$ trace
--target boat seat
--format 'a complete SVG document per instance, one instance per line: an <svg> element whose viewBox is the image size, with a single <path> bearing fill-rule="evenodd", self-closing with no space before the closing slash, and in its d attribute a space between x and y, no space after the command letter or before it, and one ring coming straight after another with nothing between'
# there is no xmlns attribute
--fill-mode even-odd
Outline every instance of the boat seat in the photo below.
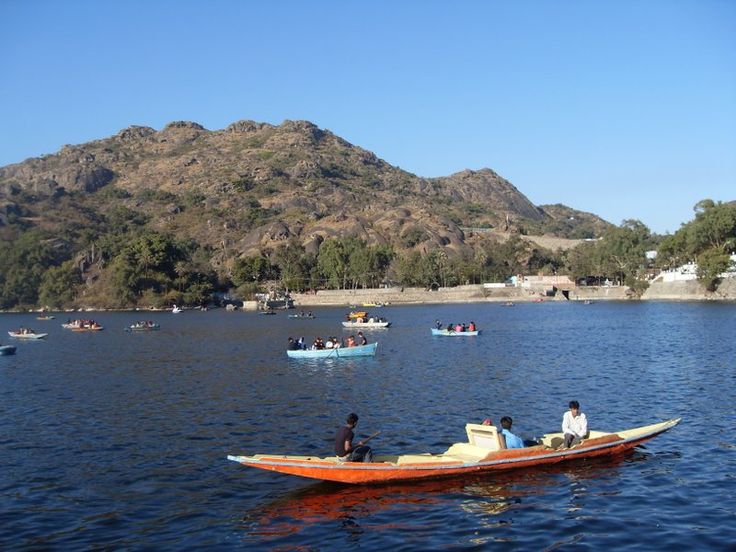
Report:
<svg viewBox="0 0 736 552"><path fill-rule="evenodd" d="M476 462L484 459L493 451L487 448L481 447L467 443L455 443L446 451L442 455L447 459L451 458L463 461L471 461Z"/></svg>
<svg viewBox="0 0 736 552"><path fill-rule="evenodd" d="M495 426L469 423L466 426L466 431L468 438L468 443L475 446L486 450L486 454L489 451L496 451L502 448L497 429Z"/></svg>

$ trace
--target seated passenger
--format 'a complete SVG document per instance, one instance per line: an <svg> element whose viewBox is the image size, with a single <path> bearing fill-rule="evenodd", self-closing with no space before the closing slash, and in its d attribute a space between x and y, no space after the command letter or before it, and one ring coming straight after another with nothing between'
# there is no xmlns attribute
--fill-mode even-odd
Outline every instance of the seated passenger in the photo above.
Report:
<svg viewBox="0 0 736 552"><path fill-rule="evenodd" d="M471 321L468 327L468 331L472 331L470 332L476 331L476 326L474 322L475 321Z"/></svg>
<svg viewBox="0 0 736 552"><path fill-rule="evenodd" d="M328 349L332 349L334 346L334 344L331 338L327 338L329 339L325 342L325 348Z"/></svg>
<svg viewBox="0 0 736 552"><path fill-rule="evenodd" d="M522 439L511 432L511 427L513 422L512 418L508 416L503 416L500 421L502 429L500 433L505 442L505 447L509 449L516 448L524 448L524 443Z"/></svg>
<svg viewBox="0 0 736 552"><path fill-rule="evenodd" d="M580 443L583 439L588 437L588 427L586 415L580 411L579 402L574 400L569 402L569 410L563 415L562 430L564 437L564 448L568 448Z"/></svg>

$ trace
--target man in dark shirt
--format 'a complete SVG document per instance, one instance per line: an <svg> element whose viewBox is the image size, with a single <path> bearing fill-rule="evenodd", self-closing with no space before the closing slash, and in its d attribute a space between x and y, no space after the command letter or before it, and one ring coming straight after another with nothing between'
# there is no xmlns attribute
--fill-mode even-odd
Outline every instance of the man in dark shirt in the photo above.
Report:
<svg viewBox="0 0 736 552"><path fill-rule="evenodd" d="M354 413L350 413L347 418L346 424L338 429L335 438L335 453L341 460L356 462L371 462L373 457L371 448L359 441L355 448L352 443L354 436L353 430L357 424L358 420L358 416Z"/></svg>

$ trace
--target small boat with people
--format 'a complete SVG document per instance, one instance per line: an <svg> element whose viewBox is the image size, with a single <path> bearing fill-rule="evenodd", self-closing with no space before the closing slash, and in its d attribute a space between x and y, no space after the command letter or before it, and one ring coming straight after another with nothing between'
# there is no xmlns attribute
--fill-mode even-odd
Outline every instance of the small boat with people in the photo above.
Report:
<svg viewBox="0 0 736 552"><path fill-rule="evenodd" d="M288 315L289 318L306 319L314 319L315 317L311 311L307 312L301 311L299 313L291 314Z"/></svg>
<svg viewBox="0 0 736 552"><path fill-rule="evenodd" d="M627 452L675 426L680 422L680 418L615 432L590 431L588 437L569 448L562 447L563 433L546 434L533 445L520 448L504 448L495 426L476 424L466 424L467 442L455 443L443 452L394 455L375 455L372 462L358 462L346 461L336 456L321 457L310 455L257 454L250 456L229 455L227 459L250 467L308 478L350 484L380 484L394 482L466 476L520 468L534 468L562 462L580 461L587 458L619 455Z"/></svg>
<svg viewBox="0 0 736 552"><path fill-rule="evenodd" d="M343 328L374 329L390 328L391 323L383 317L378 317L370 316L368 312L364 311L355 312L355 311L346 315L346 319L342 323Z"/></svg>
<svg viewBox="0 0 736 552"><path fill-rule="evenodd" d="M476 330L472 331L468 330L462 331L458 331L454 329L443 329L431 328L431 332L433 336L453 336L457 337L470 336L478 336L482 330Z"/></svg>
<svg viewBox="0 0 736 552"><path fill-rule="evenodd" d="M287 350L287 356L290 358L303 359L326 358L336 358L366 356L374 356L376 352L378 343L374 342L363 345L317 349L303 349Z"/></svg>
<svg viewBox="0 0 736 552"><path fill-rule="evenodd" d="M5 356L14 355L16 352L16 346L10 345L0 345L0 356Z"/></svg>
<svg viewBox="0 0 736 552"><path fill-rule="evenodd" d="M387 303L379 302L364 302L363 304L362 302L362 307L376 308L385 306L386 304Z"/></svg>
<svg viewBox="0 0 736 552"><path fill-rule="evenodd" d="M460 323L457 324L451 323L444 327L442 323L438 320L436 320L434 328L431 328L431 332L433 336L476 336L480 334L480 330L478 330L474 321L470 321L470 324Z"/></svg>
<svg viewBox="0 0 736 552"><path fill-rule="evenodd" d="M99 331L105 329L99 323L92 319L77 319L73 320L69 319L66 323L62 323L62 327L76 332Z"/></svg>
<svg viewBox="0 0 736 552"><path fill-rule="evenodd" d="M156 331L160 330L160 325L151 321L140 321L126 327L125 330L131 332L152 331Z"/></svg>
<svg viewBox="0 0 736 552"><path fill-rule="evenodd" d="M36 317L37 320L42 321L47 321L55 319L55 317L51 315L40 315Z"/></svg>
<svg viewBox="0 0 736 552"><path fill-rule="evenodd" d="M46 337L49 333L36 333L33 329L21 327L18 331L8 331L9 336L18 339L24 339L33 340L42 339Z"/></svg>

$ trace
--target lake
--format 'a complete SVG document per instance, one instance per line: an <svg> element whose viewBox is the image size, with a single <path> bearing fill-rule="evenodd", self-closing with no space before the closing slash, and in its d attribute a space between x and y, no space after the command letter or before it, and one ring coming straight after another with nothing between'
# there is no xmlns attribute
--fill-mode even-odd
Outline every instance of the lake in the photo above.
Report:
<svg viewBox="0 0 736 552"><path fill-rule="evenodd" d="M259 549L484 549L493 545L520 550L566 547L632 549L727 549L736 542L736 369L736 304L598 302L588 305L573 303L389 306L372 311L394 322L390 329L367 332L369 340L379 342L377 357L315 361L288 360L285 353L287 337L347 336L340 323L348 309L314 308L315 320L219 310L181 313L86 313L106 327L101 333L76 333L60 328L69 315L38 322L32 314L0 314L0 342L9 343L6 332L25 324L50 335L40 342L16 342L18 354L0 359L0 548ZM627 456L457 479L378 487L354 487L323 483L243 467L226 459L227 454L276 453L330 455L335 431L351 410L361 415L356 436L382 431L372 443L375 453L439 452L465 438L464 423L511 415L516 434L531 438L558 429L570 399L578 399L592 429L615 431L682 416L681 424ZM475 338L432 337L429 330L436 318L446 323L474 320L483 333ZM125 333L125 326L144 318L162 324L159 332Z"/></svg>

